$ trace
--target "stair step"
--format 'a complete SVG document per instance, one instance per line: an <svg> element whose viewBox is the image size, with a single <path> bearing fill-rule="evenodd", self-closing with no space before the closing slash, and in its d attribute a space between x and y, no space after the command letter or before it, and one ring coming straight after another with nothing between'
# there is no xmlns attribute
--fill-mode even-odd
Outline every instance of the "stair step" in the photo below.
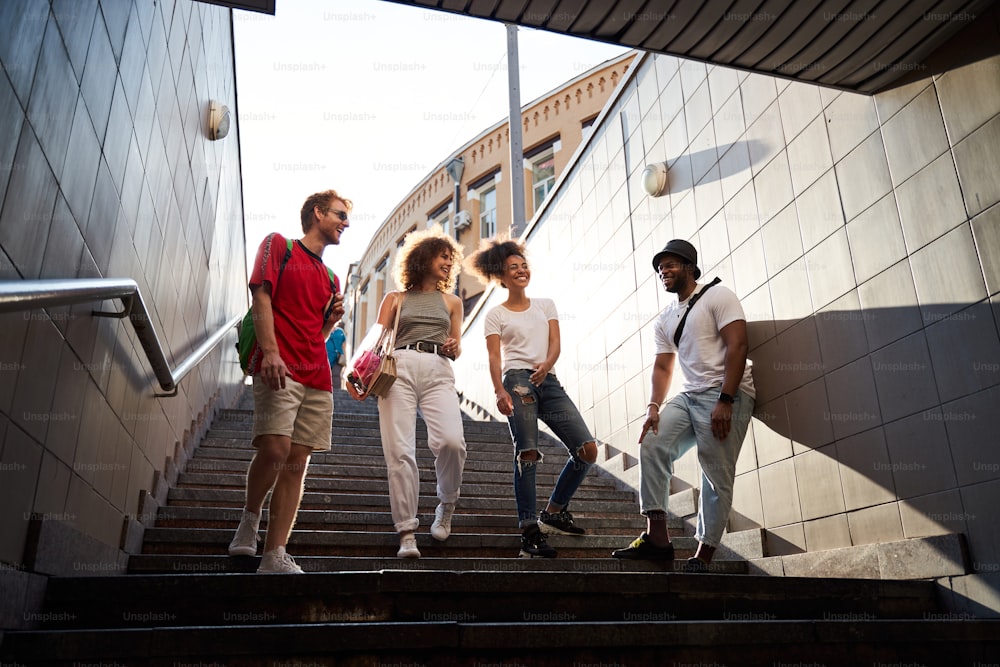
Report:
<svg viewBox="0 0 1000 667"><path fill-rule="evenodd" d="M491 443L502 442L510 445L510 431L507 424L482 422L466 420L463 423L463 435L468 442L478 442ZM371 437L378 437L380 433L380 424L377 417L366 419L353 416L349 418L339 419L335 416L331 422L333 431L338 435L348 438L356 436ZM225 439L240 438L250 439L253 425L252 419L242 421L214 422L206 434L207 438L221 438ZM415 433L418 441L426 441L429 430L419 421ZM548 441L558 444L557 440L544 432L539 435Z"/></svg>
<svg viewBox="0 0 1000 667"><path fill-rule="evenodd" d="M654 621L586 623L556 614L545 614L514 623L470 623L454 611L439 621L403 623L386 622L318 623L303 625L241 623L212 628L162 627L125 630L27 631L6 633L0 658L35 665L47 660L78 663L123 660L129 665L191 664L223 660L223 664L280 665L309 659L310 664L389 665L467 665L514 664L532 667L557 664L734 665L813 664L819 650L825 667L891 664L938 666L973 665L1000 651L996 621L972 620L805 621L791 620Z"/></svg>
<svg viewBox="0 0 1000 667"><path fill-rule="evenodd" d="M355 465L385 466L384 457L380 446L358 446L335 443L332 450L314 453L310 462L333 465L349 460ZM249 441L239 441L239 444L228 445L219 447L207 442L197 455L204 458L235 459L248 461L252 458L254 451ZM504 465L495 469L512 470L513 461L509 448L497 448L493 450L481 449L468 450L467 465L476 461L501 463ZM549 472L561 470L567 458L562 456L548 455L539 466L539 471L549 467ZM425 444L418 444L415 457L419 465L433 466L434 457Z"/></svg>
<svg viewBox="0 0 1000 667"><path fill-rule="evenodd" d="M342 493L311 491L307 489L303 497L302 504L303 509L358 509L362 507L386 508L388 504L388 494L370 493ZM241 489L231 488L226 489L202 487L198 488L174 488L168 492L168 501L179 505L226 506L242 506L246 495ZM573 499L571 510L575 517L598 516L638 516L638 506L621 500L583 499ZM492 510L501 513L514 514L514 499L492 496L463 496L457 503L457 512ZM419 508L433 513L439 501L429 493L424 493L419 499Z"/></svg>
<svg viewBox="0 0 1000 667"><path fill-rule="evenodd" d="M584 577L573 571L474 571L394 570L316 573L290 578L251 574L245 575L201 574L178 578L155 576L65 578L54 581L46 596L51 619L40 629L181 626L221 626L249 621L259 625L299 623L370 621L407 622L459 620L478 623L519 622L546 614L578 622L644 620L744 620L835 619L922 618L935 608L935 586L929 582L851 582L823 579L771 579L767 577L673 574L673 562L660 573L640 572L587 571Z"/></svg>
<svg viewBox="0 0 1000 667"><path fill-rule="evenodd" d="M298 529L321 526L329 530L352 530L393 531L391 515L387 510L366 512L346 510L300 510L296 522ZM242 506L225 508L211 507L184 507L171 505L159 509L156 524L156 528L221 528L234 531L242 515ZM453 529L459 532L490 532L512 533L517 529L512 507L509 513L454 513L452 523ZM631 518L609 517L585 517L577 516L579 525L592 533L623 535L637 535L645 526L645 520L637 515ZM425 513L418 516L422 526L430 526L433 520L433 513ZM669 526L676 531L684 525L680 519L672 518ZM260 525L262 533L267 527L267 513L266 509Z"/></svg>
<svg viewBox="0 0 1000 667"><path fill-rule="evenodd" d="M327 465L336 467L338 464L349 461L351 465L384 470L385 461L381 451L372 450L366 454L346 454L338 449L337 451L316 453L311 456L310 468L314 465ZM493 472L512 475L512 461L508 454L493 453L470 454L466 461L465 471ZM192 460L209 461L241 461L246 467L253 456L253 450L248 444L242 448L213 448L203 447L197 450ZM558 475L565 463L565 459L546 457L545 461L538 465L537 472L541 474ZM433 474L433 456L427 451L418 449L416 459L422 474ZM593 476L600 478L601 472L593 468L586 478ZM610 481L609 476L604 478Z"/></svg>
<svg viewBox="0 0 1000 667"><path fill-rule="evenodd" d="M366 479L383 479L387 476L384 463L379 467L350 464L319 464L311 461L308 469L307 482L309 478ZM227 459L211 459L196 457L189 460L185 472L180 475L180 480L188 479L187 475L194 473L209 473L238 475L244 482L248 466L247 460ZM511 483L512 465L508 464L492 466L490 470L471 470L467 467L463 475L463 483L496 483L499 479L509 485ZM604 489L620 491L613 480L594 471L590 473L584 478L581 488ZM536 484L540 487L553 487L558 478L558 471L549 471L543 469L536 472ZM421 479L432 482L435 478L433 471L428 469L420 470ZM636 497L633 492L629 492L632 498Z"/></svg>
<svg viewBox="0 0 1000 667"><path fill-rule="evenodd" d="M365 479L351 478L344 479L317 475L307 475L305 486L307 492L326 493L376 493L388 498L388 481L384 478ZM214 473L185 473L179 480L178 488L236 488L242 491L246 487L245 475ZM634 502L634 493L621 491L606 487L596 489L581 485L574 497L574 507L582 500L598 500ZM504 483L497 481L490 483L470 483L463 480L462 489L462 497L503 497L512 491L512 486L509 480ZM436 484L433 480L420 483L420 495L434 495L436 491Z"/></svg>
<svg viewBox="0 0 1000 667"><path fill-rule="evenodd" d="M561 555L554 559L538 558L517 558L517 549L507 552L503 557L435 556L421 545L424 550L420 559L399 559L394 556L393 549L389 549L381 556L295 556L296 562L308 573L331 573L361 571L449 571L464 572L470 576L480 573L503 572L569 572L579 575L594 572L644 572L659 573L674 572L683 565L683 560L669 562L620 560L609 558L604 554L602 558L574 558ZM129 573L136 574L255 573L260 561L259 557L233 557L217 552L213 554L143 554L129 557ZM748 562L716 560L711 565L711 574L744 575L748 572ZM678 557L684 558L679 550Z"/></svg>
<svg viewBox="0 0 1000 667"><path fill-rule="evenodd" d="M399 541L397 534L386 531L353 531L297 530L292 533L287 549L297 557L301 555L343 555L360 556L376 554L395 554ZM485 557L502 557L517 553L520 548L520 534L512 532L507 534L453 532L446 542L438 542L427 533L417 532L418 548L430 555L443 556L475 555ZM146 530L143 553L174 553L183 547L183 552L213 554L224 553L233 535L233 529L193 528L153 528ZM632 536L607 535L567 536L553 535L547 537L548 543L560 553L572 557L609 558L611 551L628 546ZM675 537L673 541L678 557L692 555L698 542L692 537Z"/></svg>

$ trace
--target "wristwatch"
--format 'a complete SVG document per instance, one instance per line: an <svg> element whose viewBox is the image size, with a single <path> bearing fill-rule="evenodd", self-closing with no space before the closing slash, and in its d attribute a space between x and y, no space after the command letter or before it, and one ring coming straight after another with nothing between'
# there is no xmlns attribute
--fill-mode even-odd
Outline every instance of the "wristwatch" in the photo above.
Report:
<svg viewBox="0 0 1000 667"><path fill-rule="evenodd" d="M720 392L717 400L728 404L733 404L735 400L733 396L724 392Z"/></svg>

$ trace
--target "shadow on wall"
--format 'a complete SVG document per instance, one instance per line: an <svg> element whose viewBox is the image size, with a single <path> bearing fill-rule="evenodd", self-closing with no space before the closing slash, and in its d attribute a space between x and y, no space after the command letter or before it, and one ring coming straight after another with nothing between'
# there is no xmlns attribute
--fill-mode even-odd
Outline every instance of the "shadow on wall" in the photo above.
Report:
<svg viewBox="0 0 1000 667"><path fill-rule="evenodd" d="M974 513L964 509L962 488L1000 479L1000 454L993 435L1000 429L1000 366L999 305L983 302L971 305L953 304L818 313L799 320L753 321L748 323L754 379L758 394L753 424L754 466L758 470L796 456L790 473L797 489L787 491L789 502L799 501L801 516L790 524L900 500L918 516L928 534L973 532ZM755 522L734 512L732 529L751 527ZM763 493L767 481L762 471L759 482ZM995 560L996 554L982 553L981 557Z"/></svg>
<svg viewBox="0 0 1000 667"><path fill-rule="evenodd" d="M696 184L703 185L716 181L720 181L750 169L752 162L759 156L767 153L768 143L755 139L745 141L740 141L716 146L703 150L667 158L669 181L667 191L671 194L678 194L683 191L693 189ZM744 150L729 152L735 147L739 147ZM721 161L721 156L729 156ZM713 172L714 166L719 168Z"/></svg>

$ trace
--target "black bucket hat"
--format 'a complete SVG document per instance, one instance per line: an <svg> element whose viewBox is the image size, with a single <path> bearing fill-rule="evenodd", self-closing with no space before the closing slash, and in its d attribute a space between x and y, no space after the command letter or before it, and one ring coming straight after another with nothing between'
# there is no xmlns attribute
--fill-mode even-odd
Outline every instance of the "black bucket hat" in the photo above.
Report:
<svg viewBox="0 0 1000 667"><path fill-rule="evenodd" d="M666 246L652 258L652 265L655 272L659 272L659 265L664 255L671 254L679 257L685 260L694 267L694 278L697 280L701 275L701 271L697 265L697 251L693 245L687 241L680 239L675 239L668 242Z"/></svg>

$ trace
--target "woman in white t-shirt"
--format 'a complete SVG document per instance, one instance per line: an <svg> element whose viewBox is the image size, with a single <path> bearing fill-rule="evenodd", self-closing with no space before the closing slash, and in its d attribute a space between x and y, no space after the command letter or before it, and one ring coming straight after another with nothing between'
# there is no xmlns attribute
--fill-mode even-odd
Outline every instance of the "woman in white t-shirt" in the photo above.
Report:
<svg viewBox="0 0 1000 667"><path fill-rule="evenodd" d="M530 281L530 271L524 246L514 241L490 239L469 260L468 267L487 281L495 281L509 292L507 300L490 310L485 319L485 332L491 375L499 411L508 418L514 449L514 487L519 526L522 530L520 557L555 557L556 551L546 543L545 534L583 535L585 531L574 523L568 504L597 457L597 445L579 412L555 376L553 368L560 354L560 335L556 307L551 299L528 297L525 291ZM536 468L543 458L538 449L538 420L546 423L571 454L560 474L546 508L536 517Z"/></svg>

